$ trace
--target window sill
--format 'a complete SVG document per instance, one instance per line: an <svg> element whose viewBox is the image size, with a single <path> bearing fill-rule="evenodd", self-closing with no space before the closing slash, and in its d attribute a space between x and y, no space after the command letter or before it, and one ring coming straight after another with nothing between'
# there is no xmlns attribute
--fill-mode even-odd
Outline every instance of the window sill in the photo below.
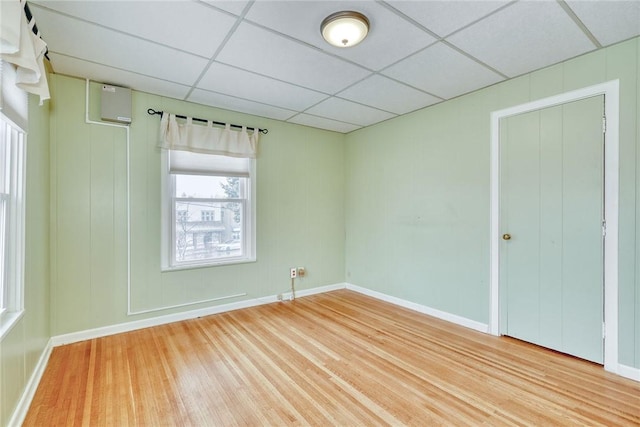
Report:
<svg viewBox="0 0 640 427"><path fill-rule="evenodd" d="M5 312L0 315L0 343L4 339L6 335L10 332L17 323L24 315L24 309L19 311L11 312Z"/></svg>
<svg viewBox="0 0 640 427"><path fill-rule="evenodd" d="M171 272L178 271L199 269L208 268L213 268L217 267L234 265L239 264L243 264L256 262L256 257L252 258L241 258L231 259L227 260L215 261L205 264L187 264L176 266L164 266L161 268L161 272Z"/></svg>

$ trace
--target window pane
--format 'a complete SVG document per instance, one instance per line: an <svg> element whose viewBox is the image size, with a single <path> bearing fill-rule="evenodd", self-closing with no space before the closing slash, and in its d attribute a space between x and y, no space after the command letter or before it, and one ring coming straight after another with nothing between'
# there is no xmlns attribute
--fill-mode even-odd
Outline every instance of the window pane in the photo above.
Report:
<svg viewBox="0 0 640 427"><path fill-rule="evenodd" d="M0 310L5 309L6 293L7 290L5 285L6 275L6 260L5 256L6 234L7 229L6 225L7 215L7 202L4 198L0 197Z"/></svg>
<svg viewBox="0 0 640 427"><path fill-rule="evenodd" d="M24 133L19 129L6 120L5 116L0 111L0 312L3 316L0 320L0 334L6 333L8 324L4 322L4 313L18 312L23 309L22 292L24 284L24 192L22 185L16 185L24 179L23 173L24 161Z"/></svg>
<svg viewBox="0 0 640 427"><path fill-rule="evenodd" d="M9 267L6 247L8 240L8 206L11 196L9 193L10 182L12 170L11 163L11 155L10 150L13 132L15 131L2 120L0 120L0 312L7 308L7 298L8 294L7 279L7 272Z"/></svg>
<svg viewBox="0 0 640 427"><path fill-rule="evenodd" d="M8 192L8 181L10 170L10 166L9 162L10 158L9 151L10 134L6 132L10 132L10 128L4 122L0 121L0 193L4 193Z"/></svg>
<svg viewBox="0 0 640 427"><path fill-rule="evenodd" d="M244 193L243 189L246 178L236 177L224 177L196 175L175 175L176 189L175 196L179 198L214 198L218 199L231 198L244 198Z"/></svg>
<svg viewBox="0 0 640 427"><path fill-rule="evenodd" d="M213 202L181 201L175 203L175 261L179 263L241 256L244 252L242 231L243 209L243 202Z"/></svg>

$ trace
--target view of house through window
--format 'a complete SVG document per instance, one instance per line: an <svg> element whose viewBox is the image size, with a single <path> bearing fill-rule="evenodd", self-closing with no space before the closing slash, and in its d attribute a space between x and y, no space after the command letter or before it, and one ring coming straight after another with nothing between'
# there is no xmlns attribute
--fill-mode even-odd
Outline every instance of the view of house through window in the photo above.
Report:
<svg viewBox="0 0 640 427"><path fill-rule="evenodd" d="M174 234L175 238L175 262L180 263L240 256L244 255L243 246L243 219L245 215L247 177L228 177L197 175L187 175L175 174L175 196L174 200L175 218Z"/></svg>
<svg viewBox="0 0 640 427"><path fill-rule="evenodd" d="M253 192L255 178L253 161L247 158L239 158L174 150L168 150L164 158L163 201L164 210L163 237L163 269L184 268L252 261L255 260L255 226Z"/></svg>

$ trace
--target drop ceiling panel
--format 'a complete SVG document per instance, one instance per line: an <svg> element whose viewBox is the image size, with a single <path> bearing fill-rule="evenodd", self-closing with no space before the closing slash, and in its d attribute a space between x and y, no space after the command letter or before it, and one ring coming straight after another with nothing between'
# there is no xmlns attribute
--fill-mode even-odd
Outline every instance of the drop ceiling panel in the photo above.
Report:
<svg viewBox="0 0 640 427"><path fill-rule="evenodd" d="M188 101L224 109L241 112L258 116L280 120L285 120L296 113L293 111L255 102L232 97L223 94L215 93L199 89L195 89L188 98Z"/></svg>
<svg viewBox="0 0 640 427"><path fill-rule="evenodd" d="M249 20L318 47L323 50L351 61L356 62L372 70L379 70L435 42L435 38L414 25L409 23L390 10L374 2L356 1L339 2L333 1L310 2L300 1L284 1L270 2L255 2L245 17ZM334 47L325 42L321 35L320 28L323 19L336 11L353 10L364 14L369 20L371 29L366 39L358 45L348 49ZM290 18L295 15L297 19Z"/></svg>
<svg viewBox="0 0 640 427"><path fill-rule="evenodd" d="M54 53L50 53L51 61L56 64L56 73L84 78L88 78L94 81L113 84L119 86L128 87L140 91L178 99L184 99L190 89L190 87L133 73L77 59Z"/></svg>
<svg viewBox="0 0 640 427"><path fill-rule="evenodd" d="M416 54L385 70L384 74L442 98L447 99L487 86L502 80L501 76L442 43L438 43Z"/></svg>
<svg viewBox="0 0 640 427"><path fill-rule="evenodd" d="M426 28L443 37L491 13L497 9L509 3L509 1L466 1L462 0L450 1L401 1L389 0L386 2L396 9L418 22Z"/></svg>
<svg viewBox="0 0 640 427"><path fill-rule="evenodd" d="M209 58L213 55L237 19L203 4L189 1L133 1L116 3L105 1L38 1L37 4L95 23L149 40Z"/></svg>
<svg viewBox="0 0 640 427"><path fill-rule="evenodd" d="M351 124L332 120L307 114L299 114L288 120L288 122L312 127L346 133L359 129L361 126Z"/></svg>
<svg viewBox="0 0 640 427"><path fill-rule="evenodd" d="M204 0L204 3L206 3L223 10L236 15L240 15L243 11L246 6L249 2L245 0Z"/></svg>
<svg viewBox="0 0 640 427"><path fill-rule="evenodd" d="M565 59L577 56L595 48L591 41L556 2L544 1L529 1L516 3L448 38L450 42L484 62L505 74L512 77L559 62Z"/></svg>
<svg viewBox="0 0 640 427"><path fill-rule="evenodd" d="M199 57L130 36L58 14L38 8L38 25L52 52L83 59L88 61L138 73L183 84L192 84L200 74L208 61Z"/></svg>
<svg viewBox="0 0 640 427"><path fill-rule="evenodd" d="M199 88L213 91L245 99L249 99L259 102L299 111L307 108L326 98L325 94L296 86L222 64L214 62L198 84Z"/></svg>
<svg viewBox="0 0 640 427"><path fill-rule="evenodd" d="M338 97L368 105L397 114L404 114L441 101L442 99L435 97L380 75L373 75L340 93L339 92Z"/></svg>
<svg viewBox="0 0 640 427"><path fill-rule="evenodd" d="M391 118L395 116L394 114L338 98L332 97L307 110L306 113L340 121L357 124L363 126L367 126L377 122Z"/></svg>
<svg viewBox="0 0 640 427"><path fill-rule="evenodd" d="M367 70L324 53L319 50L249 24L241 24L218 56L218 61L305 87L327 93L334 93L360 80L370 74Z"/></svg>
<svg viewBox="0 0 640 427"><path fill-rule="evenodd" d="M277 0L147 0L91 1L28 0L37 23L48 46L54 72L121 85L143 91L204 104L342 132L346 132L488 86L499 81L569 59L596 48L582 31L585 26L605 46L640 34L640 0L570 0L562 1L452 0ZM322 40L319 25L328 14L349 9L363 12L371 22L371 34L359 45L350 49L333 48Z"/></svg>
<svg viewBox="0 0 640 427"><path fill-rule="evenodd" d="M571 0L567 2L570 7L587 27L600 43L605 46L623 40L640 35L640 1L636 0L599 2L595 1L579 1Z"/></svg>

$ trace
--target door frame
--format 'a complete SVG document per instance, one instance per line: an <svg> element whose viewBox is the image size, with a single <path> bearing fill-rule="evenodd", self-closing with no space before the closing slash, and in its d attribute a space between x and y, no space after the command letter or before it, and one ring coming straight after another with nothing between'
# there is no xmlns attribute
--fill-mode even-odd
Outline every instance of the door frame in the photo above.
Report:
<svg viewBox="0 0 640 427"><path fill-rule="evenodd" d="M606 123L604 162L604 203L606 223L606 233L603 246L604 254L604 369L618 374L618 259L619 177L619 79L599 84L534 101L492 112L491 117L491 160L490 193L491 208L490 213L490 313L489 334L500 336L499 315L500 311L499 284L500 243L500 119L507 117L560 105L604 94Z"/></svg>

